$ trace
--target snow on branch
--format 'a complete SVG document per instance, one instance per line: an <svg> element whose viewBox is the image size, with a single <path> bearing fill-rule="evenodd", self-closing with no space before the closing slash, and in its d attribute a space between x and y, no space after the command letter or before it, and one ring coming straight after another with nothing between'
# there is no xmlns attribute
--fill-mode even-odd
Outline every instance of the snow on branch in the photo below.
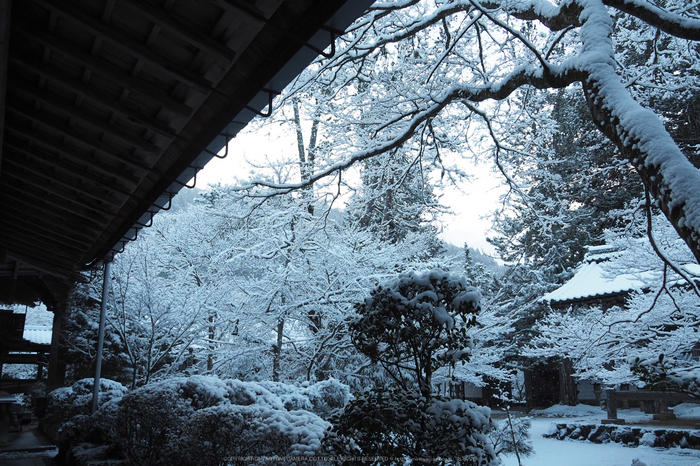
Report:
<svg viewBox="0 0 700 466"><path fill-rule="evenodd" d="M606 5L614 8L634 16L640 19L650 25L676 37L696 41L700 41L700 20L690 18L662 9L643 0L602 0Z"/></svg>

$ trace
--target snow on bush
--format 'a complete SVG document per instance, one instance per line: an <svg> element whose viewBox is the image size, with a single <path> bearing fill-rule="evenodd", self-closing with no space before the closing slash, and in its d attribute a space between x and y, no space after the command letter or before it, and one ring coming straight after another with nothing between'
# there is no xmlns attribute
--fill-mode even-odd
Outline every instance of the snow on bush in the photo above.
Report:
<svg viewBox="0 0 700 466"><path fill-rule="evenodd" d="M316 383L304 389L303 393L309 400L313 407L312 411L327 421L336 411L344 408L350 400L351 396L349 387L335 379L331 379Z"/></svg>
<svg viewBox="0 0 700 466"><path fill-rule="evenodd" d="M491 436L494 446L497 455L505 454L509 455L514 453L518 458L532 455L534 451L529 431L531 426L530 420L526 418L516 418L510 416L506 419L496 422L492 431Z"/></svg>
<svg viewBox="0 0 700 466"><path fill-rule="evenodd" d="M563 405L557 404L545 409L534 409L530 411L530 415L533 416L549 418L568 417L577 417L593 415L594 416L600 416L603 412L600 407L585 405L581 404L574 406Z"/></svg>
<svg viewBox="0 0 700 466"><path fill-rule="evenodd" d="M427 397L432 390L432 374L441 367L455 367L457 363L467 362L471 356L472 340L466 331L477 324L476 316L479 311L480 293L467 285L466 279L436 269L425 273L402 274L394 281L385 286L380 285L372 291L370 297L356 306L357 316L350 328L351 340L358 350L380 364L398 381L413 377L423 395Z"/></svg>
<svg viewBox="0 0 700 466"><path fill-rule="evenodd" d="M270 381L262 381L257 384L267 389L281 400L285 409L290 410L313 410L313 406L308 397L304 395L300 389L292 385Z"/></svg>
<svg viewBox="0 0 700 466"><path fill-rule="evenodd" d="M326 448L334 455L371 458L367 464L401 464L412 459L413 463L490 465L498 463L489 434L492 427L489 408L478 406L468 401L452 400L438 396L424 397L418 392L407 392L400 389L369 390L350 402L343 412L336 415L331 419L333 426L325 440Z"/></svg>
<svg viewBox="0 0 700 466"><path fill-rule="evenodd" d="M85 378L76 382L69 387L64 387L51 391L47 396L47 406L46 415L44 419L45 431L52 440L61 442L72 436L75 430L86 421L91 412L94 382L93 378ZM100 407L120 400L128 389L119 383L105 378L100 380L100 389L98 393L98 406Z"/></svg>
<svg viewBox="0 0 700 466"><path fill-rule="evenodd" d="M650 447L654 447L656 442L656 435L652 432L647 432L642 435L642 436L639 441L640 446L641 445L645 445Z"/></svg>
<svg viewBox="0 0 700 466"><path fill-rule="evenodd" d="M284 409L284 402L281 397L277 395L259 383L255 382L247 382L234 379L229 379L224 382L229 388L228 398L232 404L249 405L256 403L261 404L278 409Z"/></svg>
<svg viewBox="0 0 700 466"><path fill-rule="evenodd" d="M320 449L321 443L329 424L311 412L300 410L289 411L270 408L259 404L245 406L224 404L199 410L191 416L185 428L180 453L186 452L190 455L183 455L183 464L214 465L220 464L223 458L229 458L228 463L239 464L235 458L239 458L247 464L264 464L270 458L278 458L281 462L293 463L285 458L316 455ZM199 445L197 449L187 448L188 445Z"/></svg>
<svg viewBox="0 0 700 466"><path fill-rule="evenodd" d="M230 464L264 464L270 457L279 457L282 462L292 464L283 458L318 455L326 429L331 425L310 411L295 408L299 406L312 407L312 403L298 387L277 383L260 383L218 379L214 377L195 376L169 379L144 386L129 393L120 402L116 417L115 439L134 465L218 465L225 461Z"/></svg>
<svg viewBox="0 0 700 466"><path fill-rule="evenodd" d="M331 416L332 429L325 440L326 448L335 455L368 458L369 464L400 464L406 462L428 462L432 464L455 464L488 465L497 461L489 433L492 427L490 409L462 400L453 400L433 394L432 375L440 367L454 367L469 360L473 343L466 330L476 325L480 294L468 285L463 277L453 276L438 269L421 274L402 274L387 286L379 285L364 302L355 306L358 316L350 326L352 342L358 350L383 367L397 384L391 388L375 388L350 401L343 411Z"/></svg>
<svg viewBox="0 0 700 466"><path fill-rule="evenodd" d="M632 372L641 380L643 388L659 391L677 391L689 394L694 397L700 397L700 366L689 357L667 357L663 354L658 355L660 356L645 359L639 358L629 358L632 365Z"/></svg>

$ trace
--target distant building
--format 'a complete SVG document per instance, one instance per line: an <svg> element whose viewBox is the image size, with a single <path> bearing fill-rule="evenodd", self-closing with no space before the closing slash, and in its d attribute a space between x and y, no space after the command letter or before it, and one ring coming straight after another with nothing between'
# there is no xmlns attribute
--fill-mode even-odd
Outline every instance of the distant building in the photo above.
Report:
<svg viewBox="0 0 700 466"><path fill-rule="evenodd" d="M646 275L651 276L654 272L618 274L611 276L601 264L614 259L618 249L605 245L603 246L590 246L582 264L578 267L573 277L565 284L542 297L541 302L547 302L554 310L574 306L589 306L598 305L606 309L616 305L624 305L625 300L632 291L644 291Z"/></svg>
<svg viewBox="0 0 700 466"><path fill-rule="evenodd" d="M598 306L604 310L617 306L624 307L631 293L649 291L648 283L660 279L660 272L656 270L643 271L635 270L612 274L610 270L621 253L620 249L607 245L590 246L582 264L577 268L572 278L562 286L543 296L540 301L549 305L553 310L562 310L570 307L577 308ZM563 366L568 366L570 370L559 370L559 378L566 381L576 393L571 393L579 403L598 404L605 395L599 382L586 380L576 380L571 376L572 368L566 359ZM689 272L697 274L697 263L683 265ZM624 384L622 390L635 389Z"/></svg>
<svg viewBox="0 0 700 466"><path fill-rule="evenodd" d="M6 365L33 365L37 367L35 380L42 379L44 367L48 364L48 355L51 346L52 326L25 326L25 320L26 314L15 312L11 309L0 309L0 378L5 379L1 376Z"/></svg>

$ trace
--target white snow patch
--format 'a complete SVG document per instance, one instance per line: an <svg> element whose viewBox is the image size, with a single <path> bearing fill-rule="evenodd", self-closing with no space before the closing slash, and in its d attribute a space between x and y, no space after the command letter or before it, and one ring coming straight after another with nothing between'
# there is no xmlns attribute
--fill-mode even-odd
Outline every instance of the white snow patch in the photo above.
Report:
<svg viewBox="0 0 700 466"><path fill-rule="evenodd" d="M700 451L679 448L663 449L644 446L633 448L616 443L600 444L589 442L550 439L543 437L544 434L556 432L556 424L571 422L571 418L583 418L579 421L597 424L606 417L604 409L585 405L569 406L557 405L544 410L533 411L533 413L543 413L547 418L532 418L530 432L535 454L524 459L523 464L527 466L550 466L566 464L568 466L588 466L593 465L616 466L644 465L651 466L700 466ZM647 415L638 410L619 409L618 416L629 422L642 418L649 419L652 415ZM503 466L518 466L518 459L513 455L500 457ZM698 407L694 405L679 405L673 408L675 413L689 412ZM557 421L557 414L561 416L561 421Z"/></svg>

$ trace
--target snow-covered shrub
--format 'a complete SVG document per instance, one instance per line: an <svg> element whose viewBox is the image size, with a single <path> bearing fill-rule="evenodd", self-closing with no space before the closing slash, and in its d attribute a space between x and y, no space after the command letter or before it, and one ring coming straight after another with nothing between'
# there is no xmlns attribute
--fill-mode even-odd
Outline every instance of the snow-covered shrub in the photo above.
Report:
<svg viewBox="0 0 700 466"><path fill-rule="evenodd" d="M676 391L686 393L695 397L700 397L700 366L696 363L689 363L688 358L684 360L680 358L666 357L663 353L657 358L651 358L647 359L635 358L632 362L631 372L636 375L644 385L642 387L657 391Z"/></svg>
<svg viewBox="0 0 700 466"><path fill-rule="evenodd" d="M332 428L324 442L331 454L354 457L360 456L374 458L369 464L400 464L411 458L415 463L487 465L497 462L489 435L492 426L489 408L478 406L468 401L448 399L434 395L427 399L417 392L407 392L403 390L375 390L366 392L349 402L344 411L331 418Z"/></svg>
<svg viewBox="0 0 700 466"><path fill-rule="evenodd" d="M437 369L467 362L471 354L472 341L466 330L476 325L480 293L467 285L465 279L436 269L422 274L403 274L386 286L378 286L365 301L356 306L358 317L351 325L351 339L358 350L380 364L399 385L391 389L375 388L350 401L343 411L331 417L332 429L326 439L326 447L336 455L370 457L372 464L400 464L408 460L433 464L453 464L488 465L497 461L488 433L491 428L490 409L462 400L453 400L433 394L432 376Z"/></svg>
<svg viewBox="0 0 700 466"><path fill-rule="evenodd" d="M171 459L177 459L178 455L175 449L184 432L186 421L194 412L197 401L183 396L186 390L181 390L186 379L178 378L147 385L128 393L121 401L117 411L115 429L116 441L132 463L136 465L144 465L171 464Z"/></svg>
<svg viewBox="0 0 700 466"><path fill-rule="evenodd" d="M358 350L379 364L407 389L413 384L417 385L423 396L429 396L432 390L432 374L441 367L454 367L458 363L468 362L471 354L472 342L467 330L476 324L476 316L479 310L480 294L477 290L467 285L466 279L437 269L422 274L414 273L402 274L394 281L385 286L379 285L364 302L355 306L358 317L350 327L352 341Z"/></svg>
<svg viewBox="0 0 700 466"><path fill-rule="evenodd" d="M119 404L115 421L116 440L134 465L217 465L223 463L238 464L238 458L248 458L240 464L255 464L250 458L313 455L319 451L324 433L331 425L310 411L285 408L285 400L258 383L233 380L221 380L214 377L196 376L170 379L144 386L127 394ZM270 387L282 394L290 406L293 401L312 407L310 402L296 387L273 383Z"/></svg>
<svg viewBox="0 0 700 466"><path fill-rule="evenodd" d="M261 404L278 409L284 409L284 404L279 396L275 394L257 382L247 382L235 379L226 379L225 383L229 389L228 396L229 401L233 404L244 405Z"/></svg>
<svg viewBox="0 0 700 466"><path fill-rule="evenodd" d="M345 407L351 398L350 388L337 380L332 378L306 387L303 392L312 404L314 413L327 420L337 411Z"/></svg>
<svg viewBox="0 0 700 466"><path fill-rule="evenodd" d="M298 387L291 385L278 382L268 381L263 381L258 384L279 397L283 403L285 409L290 410L313 410L313 406L310 401L310 400Z"/></svg>
<svg viewBox="0 0 700 466"><path fill-rule="evenodd" d="M286 411L256 404L246 406L224 404L199 410L192 415L188 422L183 435L180 450L184 464L195 464L205 466L218 466L225 457L228 464L268 464L268 458L278 458L280 462L290 464L292 460L286 458L318 454L324 434L330 425L314 414L303 410ZM195 444L197 448L186 448Z"/></svg>
<svg viewBox="0 0 700 466"><path fill-rule="evenodd" d="M55 442L63 425L70 421L75 424L69 427L73 433L69 435L68 426L63 430L62 437L71 436L83 428L77 426L87 426L86 422L91 412L94 382L93 378L86 378L76 382L69 387L64 387L54 390L47 395L47 402L46 415L44 419L45 433ZM98 395L98 407L110 402L121 399L129 390L116 381L102 378L100 382L100 389ZM84 420L75 416L85 416Z"/></svg>

